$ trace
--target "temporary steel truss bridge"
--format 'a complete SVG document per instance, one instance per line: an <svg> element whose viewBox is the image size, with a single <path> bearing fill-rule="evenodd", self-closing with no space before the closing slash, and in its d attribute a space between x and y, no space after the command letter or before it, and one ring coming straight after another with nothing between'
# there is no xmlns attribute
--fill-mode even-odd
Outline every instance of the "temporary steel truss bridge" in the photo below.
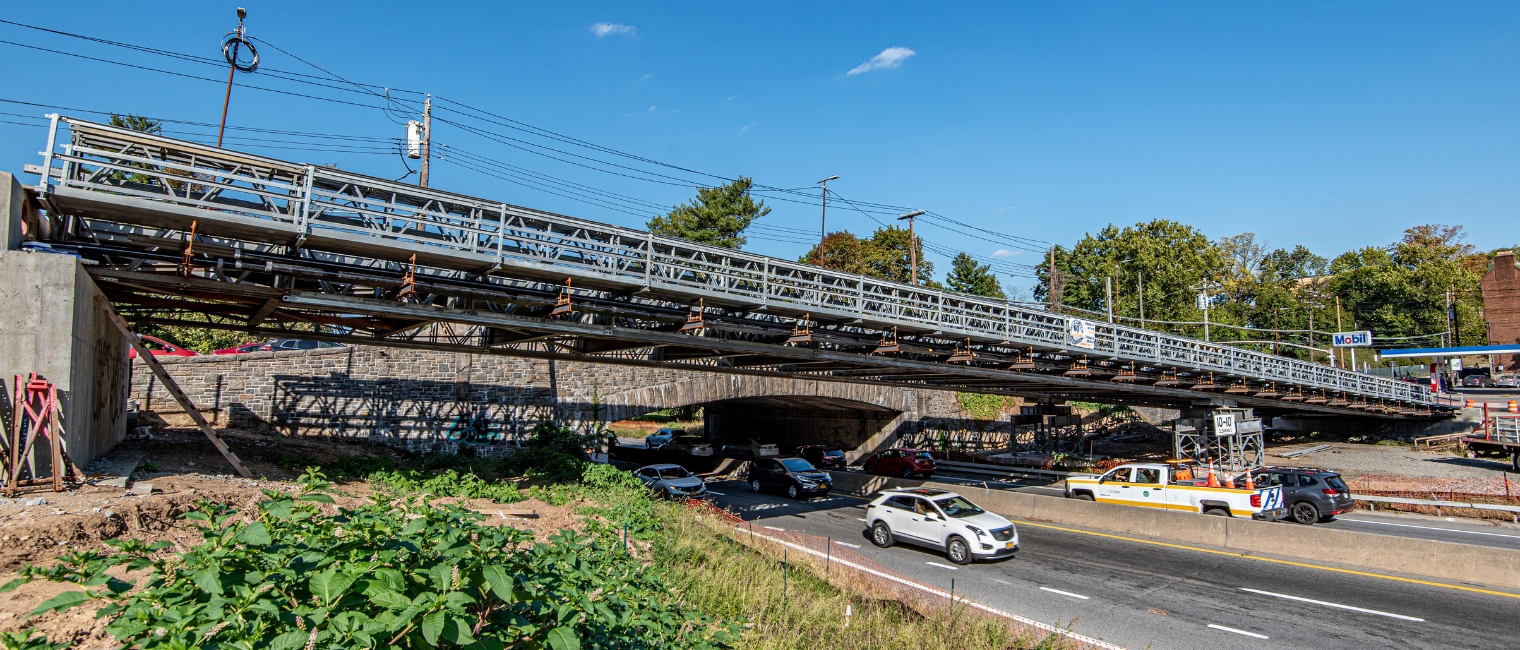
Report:
<svg viewBox="0 0 1520 650"><path fill-rule="evenodd" d="M54 249L81 255L90 274L127 318L136 322L205 326L278 336L390 346L862 382L1032 397L1173 406L1232 404L1268 413L1313 413L1390 418L1447 417L1454 405L1427 387L1185 337L1016 306L1007 302L891 282L319 166L284 161L53 115L42 166L27 166L43 178L35 193L47 209L46 237Z"/></svg>

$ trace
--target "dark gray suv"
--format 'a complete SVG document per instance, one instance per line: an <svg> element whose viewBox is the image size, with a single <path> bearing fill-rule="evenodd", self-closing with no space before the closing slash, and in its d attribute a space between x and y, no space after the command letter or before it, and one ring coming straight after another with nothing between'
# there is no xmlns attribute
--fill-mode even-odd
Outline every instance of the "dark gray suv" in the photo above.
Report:
<svg viewBox="0 0 1520 650"><path fill-rule="evenodd" d="M1279 486L1283 487L1283 502L1289 510L1289 520L1306 525L1329 521L1332 517L1349 512L1353 509L1353 500L1348 486L1337 473L1325 469L1286 467L1262 467L1251 473L1256 488ZM1236 479L1236 487L1244 487L1244 477Z"/></svg>

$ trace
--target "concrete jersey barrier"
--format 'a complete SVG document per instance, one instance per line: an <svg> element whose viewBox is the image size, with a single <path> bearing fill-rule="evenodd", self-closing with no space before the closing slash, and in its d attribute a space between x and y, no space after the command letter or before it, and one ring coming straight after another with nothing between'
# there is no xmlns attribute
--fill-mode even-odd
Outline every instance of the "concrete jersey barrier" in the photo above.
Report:
<svg viewBox="0 0 1520 650"><path fill-rule="evenodd" d="M1100 503L1002 490L978 489L971 486L839 472L832 472L836 491L868 496L888 487L930 487L959 492L989 510L1007 516L1237 551L1343 565L1514 589L1520 582L1520 550L1506 549L1286 524Z"/></svg>

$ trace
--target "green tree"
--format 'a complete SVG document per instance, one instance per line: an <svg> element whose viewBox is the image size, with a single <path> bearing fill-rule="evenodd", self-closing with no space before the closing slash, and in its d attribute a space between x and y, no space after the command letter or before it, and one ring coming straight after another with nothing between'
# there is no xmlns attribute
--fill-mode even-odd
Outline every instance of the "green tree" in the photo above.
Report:
<svg viewBox="0 0 1520 650"><path fill-rule="evenodd" d="M1456 311L1457 341L1464 345L1484 344L1487 340L1486 329L1480 314L1482 304L1477 285L1488 266L1488 256L1461 242L1466 233L1461 226L1431 224L1409 228L1401 241L1386 247L1370 247L1341 254L1330 266L1335 275L1330 286L1350 314L1352 322L1346 328L1371 329L1378 336L1415 336L1446 332L1448 324L1446 302L1449 291Z"/></svg>
<svg viewBox="0 0 1520 650"><path fill-rule="evenodd" d="M770 213L770 208L751 197L752 179L742 176L733 182L716 187L701 187L693 202L679 204L667 215L652 217L647 224L648 229L657 235L678 237L699 243L734 249L742 247L747 239L741 234L753 221Z"/></svg>
<svg viewBox="0 0 1520 650"><path fill-rule="evenodd" d="M1006 297L996 277L991 271L989 264L979 264L967 253L961 252L953 259L951 272L946 279L946 285L950 290L969 294L1002 299Z"/></svg>
<svg viewBox="0 0 1520 650"><path fill-rule="evenodd" d="M820 246L815 246L798 261L845 272L856 273L894 282L910 283L912 277L908 230L888 226L874 231L871 237L863 239L844 231L831 233L825 237L820 258ZM931 280L934 268L932 263L924 258L922 238L916 237L913 245L917 247L918 271L921 287L938 288L939 284Z"/></svg>
<svg viewBox="0 0 1520 650"><path fill-rule="evenodd" d="M1115 285L1114 314L1133 317L1139 314L1138 286L1143 272L1145 314L1147 321L1199 321L1203 318L1195 300L1199 285L1205 282L1220 283L1229 276L1232 266L1222 247L1193 227L1169 220L1155 220L1120 229L1110 224L1096 235L1088 234L1069 251L1059 246L1054 249L1058 303L1093 311L1102 311L1105 306L1105 278L1112 277ZM1049 267L1043 265L1036 270L1040 280L1034 291L1036 300L1048 300ZM1234 322L1241 319L1225 310L1210 310L1214 322ZM1202 326L1183 328L1187 334L1202 335Z"/></svg>
<svg viewBox="0 0 1520 650"><path fill-rule="evenodd" d="M799 258L800 262L849 273L868 274L866 261L865 242L848 231L840 231L827 234L821 245L814 246L810 251Z"/></svg>

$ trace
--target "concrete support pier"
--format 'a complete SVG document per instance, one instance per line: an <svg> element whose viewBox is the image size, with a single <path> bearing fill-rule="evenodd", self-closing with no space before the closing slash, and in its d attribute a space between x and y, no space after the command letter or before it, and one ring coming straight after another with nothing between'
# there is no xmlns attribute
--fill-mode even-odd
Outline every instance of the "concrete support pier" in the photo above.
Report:
<svg viewBox="0 0 1520 650"><path fill-rule="evenodd" d="M34 207L28 205L25 191L11 174L0 172L0 245L0 370L3 395L0 399L0 417L9 436L13 411L14 377L35 372L58 386L68 451L75 462L82 466L114 447L125 436L127 392L130 375L127 344L99 308L95 299L101 292L74 256L23 251L20 246L38 224Z"/></svg>

